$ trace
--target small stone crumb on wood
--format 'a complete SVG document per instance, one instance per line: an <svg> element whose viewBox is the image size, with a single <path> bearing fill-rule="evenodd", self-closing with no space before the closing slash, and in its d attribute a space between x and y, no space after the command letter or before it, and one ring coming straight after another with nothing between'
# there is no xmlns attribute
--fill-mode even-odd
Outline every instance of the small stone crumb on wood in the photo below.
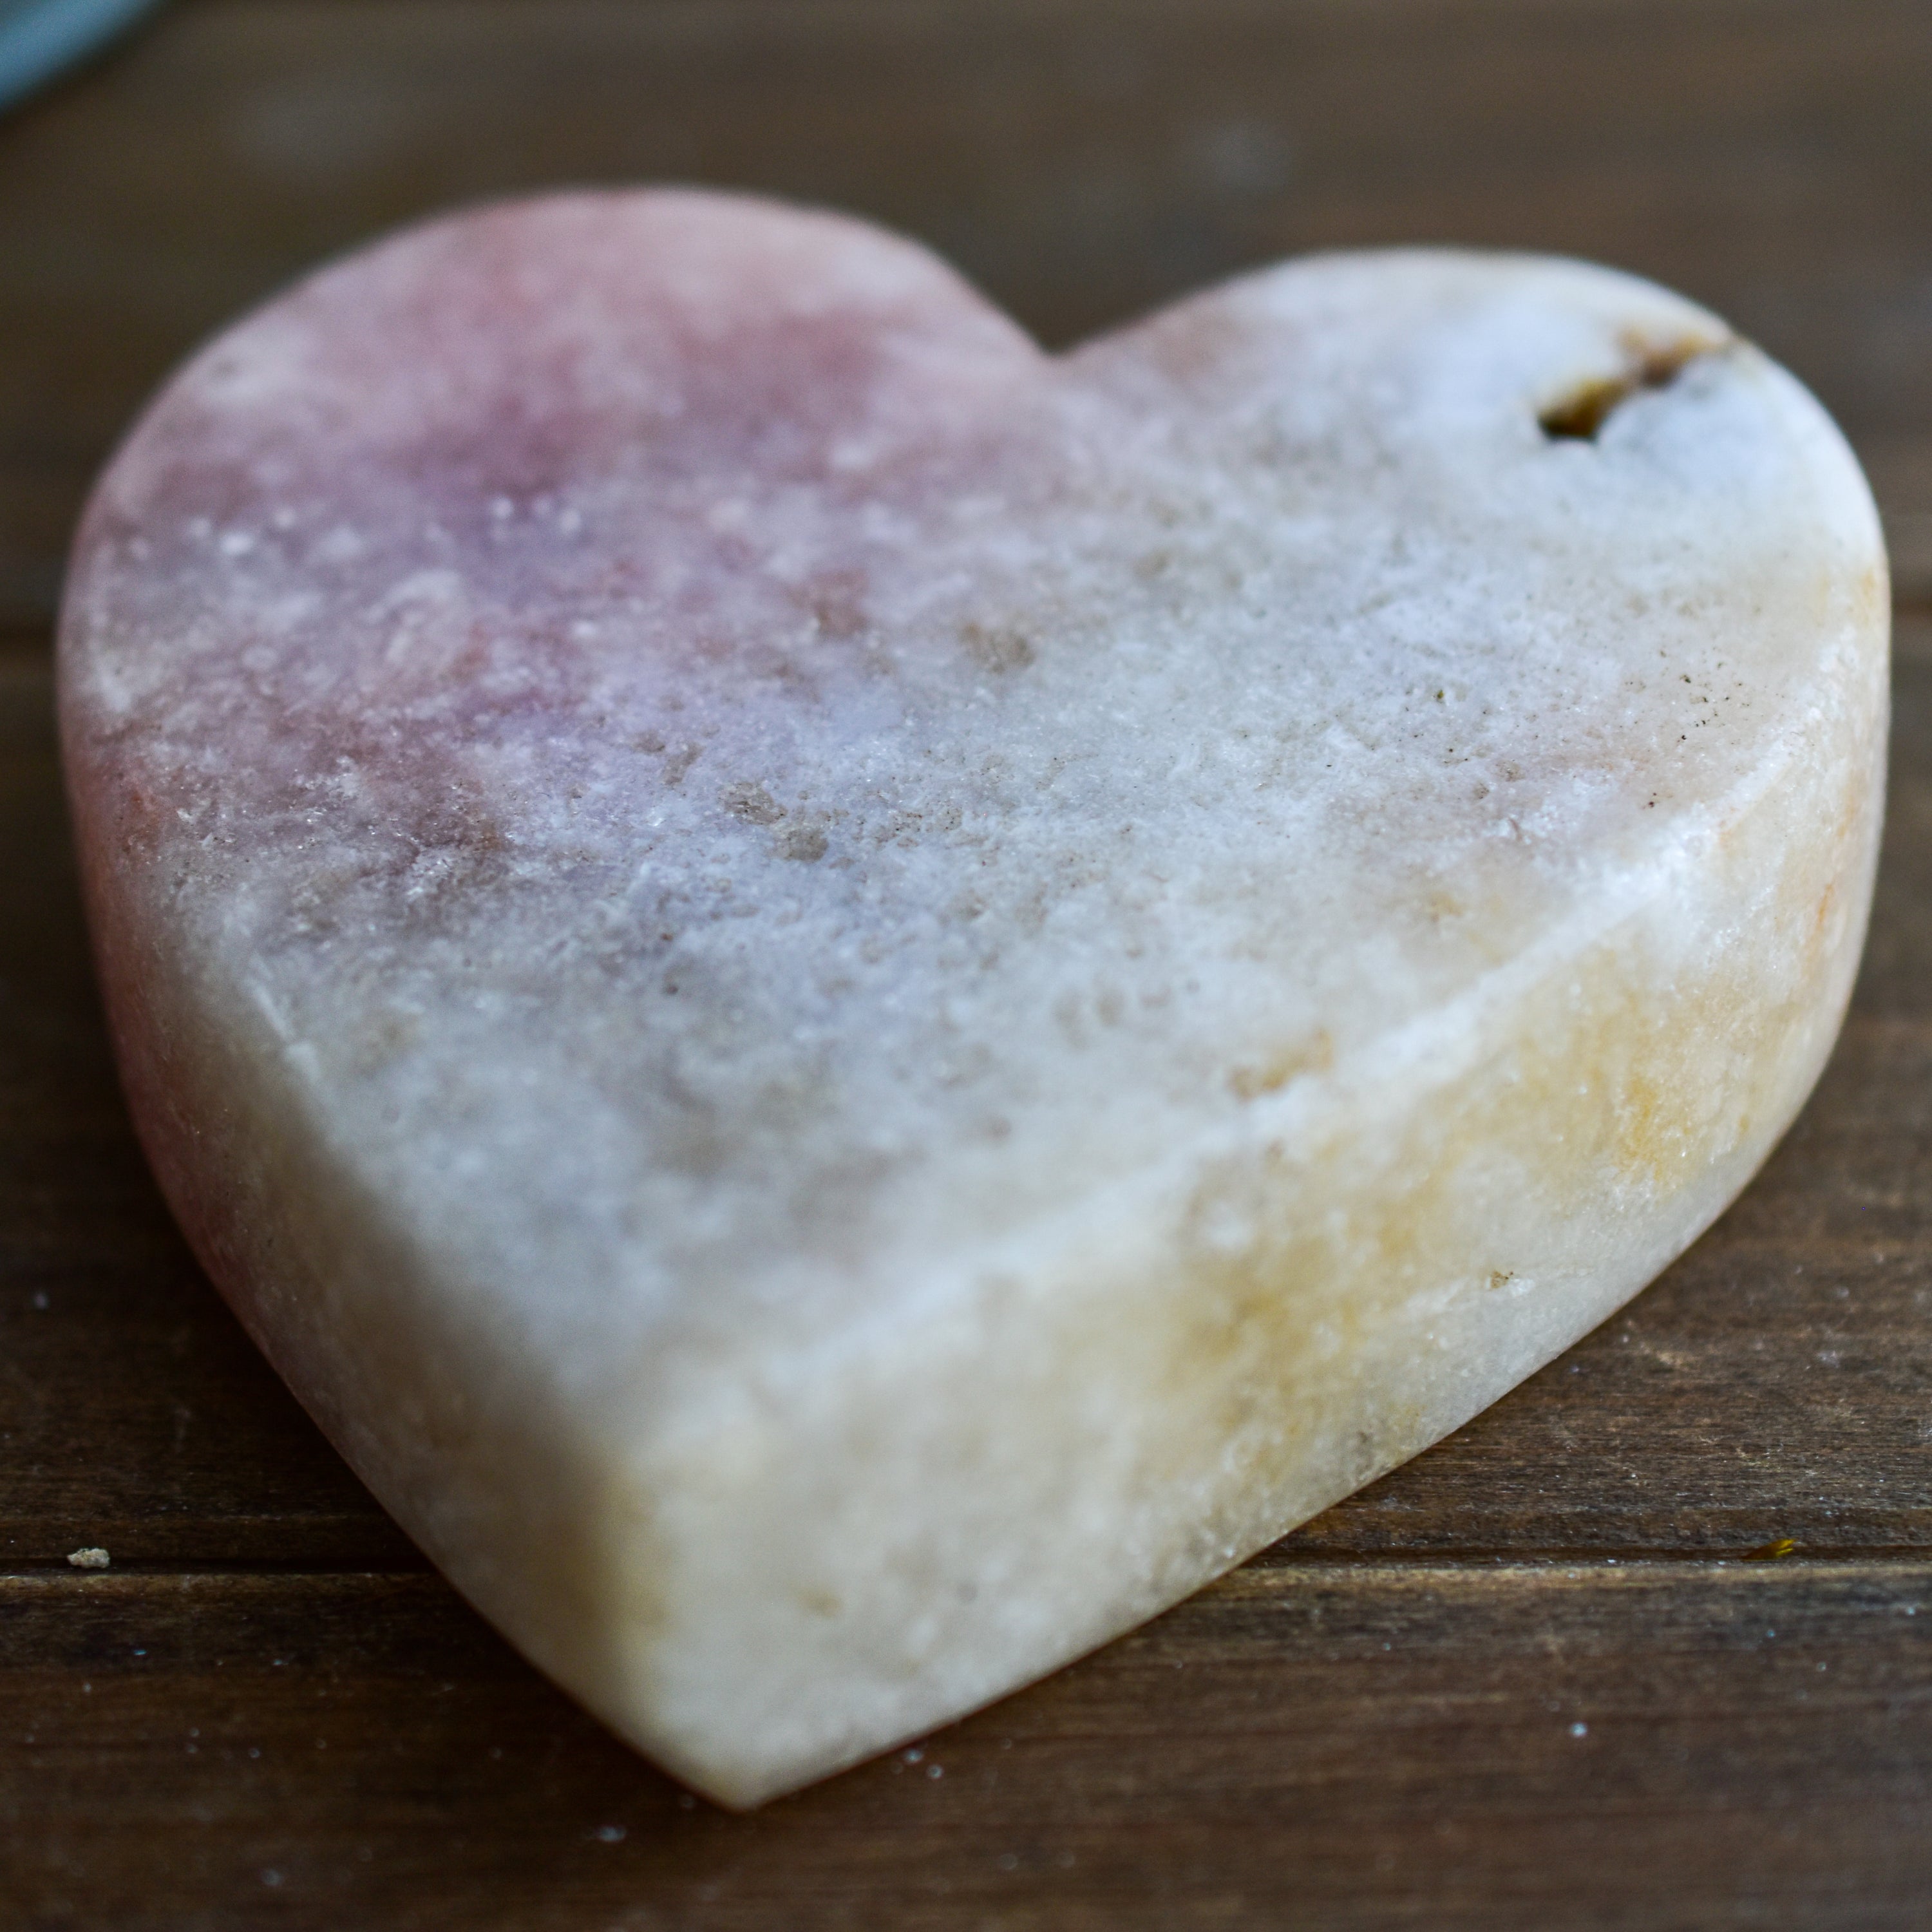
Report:
<svg viewBox="0 0 1932 1932"><path fill-rule="evenodd" d="M111 1559L107 1550L98 1546L77 1549L69 1553L66 1559L70 1565L79 1569L94 1570L104 1570L110 1567Z"/></svg>

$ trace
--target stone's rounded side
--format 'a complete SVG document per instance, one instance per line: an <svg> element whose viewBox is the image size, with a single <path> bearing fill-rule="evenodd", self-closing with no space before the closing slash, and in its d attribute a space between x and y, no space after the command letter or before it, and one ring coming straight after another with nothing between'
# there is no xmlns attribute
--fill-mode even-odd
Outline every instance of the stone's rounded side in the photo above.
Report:
<svg viewBox="0 0 1932 1932"><path fill-rule="evenodd" d="M1886 708L1882 628L1864 627L1795 754L1684 847L1430 1026L1338 1062L1252 1124L1083 1206L1029 1249L981 1258L970 1288L898 1334L852 1352L640 1464L604 1528L612 1600L652 1606L612 1621L638 1634L610 1706L633 1712L627 1733L715 1796L749 1804L933 1728L1130 1629L1459 1426L1600 1323L1653 1279L1732 1202L1797 1115L1835 1040L1861 952L1881 829Z"/></svg>

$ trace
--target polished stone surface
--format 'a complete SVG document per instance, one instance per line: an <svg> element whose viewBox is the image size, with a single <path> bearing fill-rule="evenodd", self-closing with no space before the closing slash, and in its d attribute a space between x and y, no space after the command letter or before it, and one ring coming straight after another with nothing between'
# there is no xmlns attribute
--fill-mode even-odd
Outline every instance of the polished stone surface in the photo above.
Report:
<svg viewBox="0 0 1932 1932"><path fill-rule="evenodd" d="M100 485L77 553L63 634L67 742L104 975L136 1114L177 1214L253 1332L403 1524L513 1639L620 1730L716 1796L752 1802L982 1702L1143 1617L1468 1416L1633 1293L1735 1194L1804 1096L1834 1034L1862 935L1881 790L1886 598L1876 520L1851 458L1804 392L1712 318L1645 284L1570 264L1429 254L1327 258L1257 276L1052 360L923 253L856 224L718 197L566 196L419 230L324 274L211 346L165 393Z"/></svg>

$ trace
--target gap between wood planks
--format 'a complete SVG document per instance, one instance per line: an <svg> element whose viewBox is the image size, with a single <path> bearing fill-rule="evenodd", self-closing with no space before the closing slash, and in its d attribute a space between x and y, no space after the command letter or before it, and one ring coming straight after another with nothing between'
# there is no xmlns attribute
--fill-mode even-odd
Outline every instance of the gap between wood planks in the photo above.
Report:
<svg viewBox="0 0 1932 1932"><path fill-rule="evenodd" d="M1642 1571L1703 1576L1720 1570L1775 1568L1788 1579L1814 1573L1932 1567L1932 1550L1916 1544L1794 1548L1780 1554L1768 1548L1718 1550L1631 1546L1612 1550L1559 1546L1500 1549L1482 1546L1304 1552L1267 1548L1202 1588L1225 1588L1244 1576L1292 1572L1302 1576L1434 1572L1490 1574ZM332 1579L401 1579L437 1575L427 1556L414 1561L372 1564L226 1557L193 1559L111 1561L104 1569L78 1568L64 1557L28 1557L0 1563L0 1591L11 1585L62 1581L81 1588L232 1577L323 1582Z"/></svg>
<svg viewBox="0 0 1932 1932"><path fill-rule="evenodd" d="M1821 1613L1844 1605L1887 1610L1932 1641L1932 1551L1753 1562L1731 1558L1591 1558L1487 1564L1460 1560L1330 1560L1287 1565L1246 1564L1210 1583L1155 1617L1102 1646L1201 1639L1198 1621L1274 1604L1352 1606L1366 1614L1436 1599L1436 1607L1554 1606L1605 1592L1732 1604L1742 1592L1747 1598L1772 1595L1796 1609L1810 1602ZM61 1664L49 1649L74 1648L76 1660L92 1657L95 1632L88 1609L112 1619L142 1607L161 1612L193 1601L219 1617L275 1602L349 1604L376 1596L410 1604L434 1617L452 1611L468 1622L475 1613L434 1572L85 1572L50 1568L1 1575L0 1670ZM383 1648L407 1640L407 1631L368 1631L352 1624L358 1644ZM58 1615L58 1623L37 1633L37 1612Z"/></svg>

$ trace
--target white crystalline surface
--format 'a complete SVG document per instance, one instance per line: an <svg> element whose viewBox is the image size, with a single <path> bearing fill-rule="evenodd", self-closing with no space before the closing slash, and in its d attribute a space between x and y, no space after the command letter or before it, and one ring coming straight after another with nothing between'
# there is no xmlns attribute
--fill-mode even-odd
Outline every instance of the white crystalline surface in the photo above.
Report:
<svg viewBox="0 0 1932 1932"><path fill-rule="evenodd" d="M1722 1208L1790 1119L1829 1048L1862 938L1881 797L1887 594L1876 518L1843 443L1799 386L1707 314L1634 280L1570 263L1416 252L1312 260L1244 279L1063 358L1048 358L927 254L856 223L716 196L582 194L482 212L407 234L320 274L214 344L165 391L101 483L76 556L63 639L67 745L104 974L136 1114L171 1200L224 1292L360 1472L460 1587L539 1664L644 1749L728 1802L752 1802L934 1724L1124 1629L1464 1420L1632 1294Z"/></svg>

